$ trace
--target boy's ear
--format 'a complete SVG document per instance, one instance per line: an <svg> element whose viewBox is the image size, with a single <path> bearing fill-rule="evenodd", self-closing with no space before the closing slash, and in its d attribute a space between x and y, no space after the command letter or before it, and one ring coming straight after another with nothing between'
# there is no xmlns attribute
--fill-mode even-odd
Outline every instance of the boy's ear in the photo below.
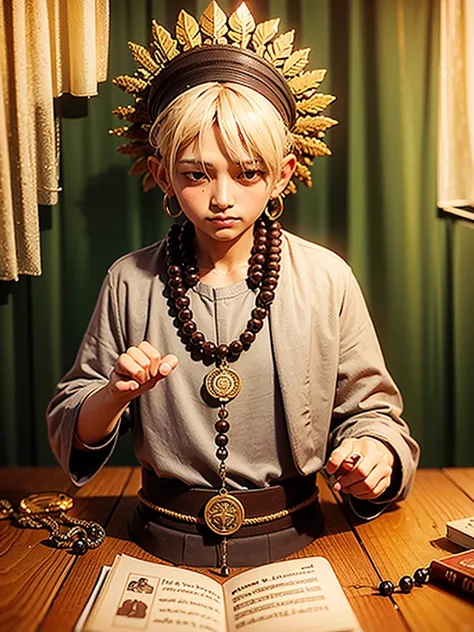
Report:
<svg viewBox="0 0 474 632"><path fill-rule="evenodd" d="M279 178L275 184L270 195L270 198L275 198L283 192L288 184L295 170L297 162L297 158L294 154L290 153L283 160Z"/></svg>
<svg viewBox="0 0 474 632"><path fill-rule="evenodd" d="M163 163L155 156L149 156L147 161L149 170L152 174L154 179L164 193L171 197L174 193L172 187L165 169Z"/></svg>

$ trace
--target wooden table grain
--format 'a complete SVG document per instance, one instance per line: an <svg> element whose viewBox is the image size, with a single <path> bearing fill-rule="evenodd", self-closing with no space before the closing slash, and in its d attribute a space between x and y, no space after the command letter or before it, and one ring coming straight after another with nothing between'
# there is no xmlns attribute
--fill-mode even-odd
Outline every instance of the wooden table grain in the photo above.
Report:
<svg viewBox="0 0 474 632"><path fill-rule="evenodd" d="M325 534L307 547L290 557L321 555L329 560L365 632L474 632L474 602L432 585L416 588L409 594L395 593L392 598L379 597L375 588L382 579L391 579L395 584L402 575L411 574L416 568L428 565L430 561L463 550L445 539L445 522L474 514L474 467L436 470L420 470L409 498L369 523L357 520L328 487L323 479L319 480L322 508L325 518ZM140 485L140 468L110 467L103 470L84 488L76 488L58 468L5 468L0 470L0 497L16 503L30 493L46 490L63 490L75 497L75 505L71 513L84 518L97 520L107 528L107 538L101 546L78 558L66 551L53 549L47 545L47 531L16 528L7 520L0 522L0 632L68 632L72 630L89 596L102 565L112 563L117 552L153 561L158 560L132 543L127 532L127 524L137 503L136 493ZM222 581L212 570L194 569L209 574ZM245 569L234 569L233 574Z"/></svg>

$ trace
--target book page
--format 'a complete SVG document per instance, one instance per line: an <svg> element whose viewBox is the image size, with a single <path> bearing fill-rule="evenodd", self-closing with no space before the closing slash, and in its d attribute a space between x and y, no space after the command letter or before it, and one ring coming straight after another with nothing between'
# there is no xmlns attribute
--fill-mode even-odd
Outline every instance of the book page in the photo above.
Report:
<svg viewBox="0 0 474 632"><path fill-rule="evenodd" d="M111 566L102 566L97 580L95 584L92 592L78 620L74 629L74 632L83 632L85 623L91 611L93 606L96 601L103 586L111 570Z"/></svg>
<svg viewBox="0 0 474 632"><path fill-rule="evenodd" d="M355 632L361 630L354 613L328 561L320 556L267 565L244 573L225 583L223 588L227 611L229 632L260 632L268 630L275 632L310 632Z"/></svg>
<svg viewBox="0 0 474 632"><path fill-rule="evenodd" d="M84 628L84 632L129 632L138 630L155 631L168 631L199 630L205 632L223 632L226 628L223 596L220 584L207 576L195 572L136 559L122 554L116 560L97 602Z"/></svg>

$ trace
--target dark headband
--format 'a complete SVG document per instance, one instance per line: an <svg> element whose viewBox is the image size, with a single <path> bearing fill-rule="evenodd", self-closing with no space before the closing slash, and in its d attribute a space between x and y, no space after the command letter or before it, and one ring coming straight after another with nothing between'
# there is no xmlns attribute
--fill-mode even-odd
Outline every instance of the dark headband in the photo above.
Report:
<svg viewBox="0 0 474 632"><path fill-rule="evenodd" d="M251 51L230 45L207 45L181 53L169 62L152 83L148 100L148 112L151 122L155 121L158 115L178 96L192 87L208 82L227 82L239 84L253 89L268 99L276 107L289 129L294 125L296 114L295 100L283 76L268 62Z"/></svg>

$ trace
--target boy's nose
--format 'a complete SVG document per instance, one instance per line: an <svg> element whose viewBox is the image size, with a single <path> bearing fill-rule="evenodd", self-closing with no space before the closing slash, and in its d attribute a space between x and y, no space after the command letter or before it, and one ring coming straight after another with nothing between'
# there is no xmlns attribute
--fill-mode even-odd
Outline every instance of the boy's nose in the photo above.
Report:
<svg viewBox="0 0 474 632"><path fill-rule="evenodd" d="M219 209L220 210L224 210L231 207L235 205L235 201L232 190L232 182L227 178L219 178L215 183L213 190L213 194L211 200L211 205Z"/></svg>

